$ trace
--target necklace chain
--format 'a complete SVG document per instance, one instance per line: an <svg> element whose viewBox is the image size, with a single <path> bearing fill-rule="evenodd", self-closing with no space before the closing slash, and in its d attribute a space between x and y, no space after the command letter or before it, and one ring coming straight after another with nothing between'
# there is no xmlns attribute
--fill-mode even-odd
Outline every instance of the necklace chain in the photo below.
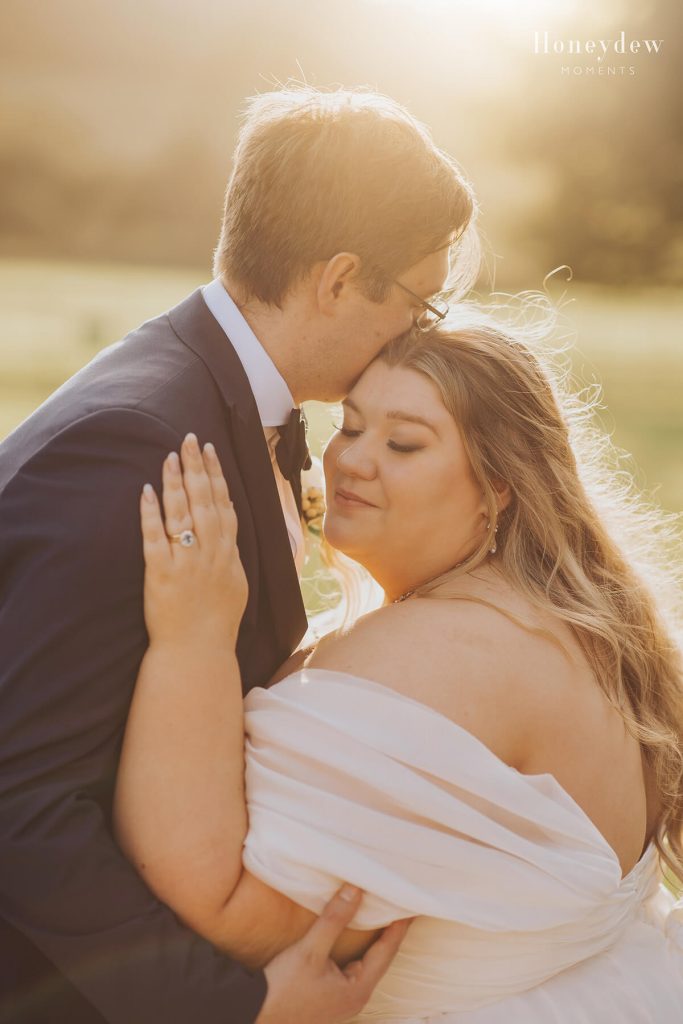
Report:
<svg viewBox="0 0 683 1024"><path fill-rule="evenodd" d="M428 580L421 583L392 601L392 603L401 603L416 593L416 591L422 587L426 586L438 579L446 573L442 572ZM467 558L451 567L447 572L453 571L464 565L467 560Z"/></svg>
<svg viewBox="0 0 683 1024"><path fill-rule="evenodd" d="M428 580L418 584L410 590L404 593L392 601L392 603L401 603L416 593L417 590L432 583L448 572L452 572L459 568L467 562L471 556L462 560L444 572L440 573ZM497 549L495 536L498 532L498 525L495 526L493 545L489 549L488 554L494 555Z"/></svg>

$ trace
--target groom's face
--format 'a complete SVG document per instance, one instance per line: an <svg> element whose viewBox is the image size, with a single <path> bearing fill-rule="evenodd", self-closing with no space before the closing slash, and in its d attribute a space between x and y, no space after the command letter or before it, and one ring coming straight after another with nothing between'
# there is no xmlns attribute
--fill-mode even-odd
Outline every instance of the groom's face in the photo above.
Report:
<svg viewBox="0 0 683 1024"><path fill-rule="evenodd" d="M387 295L382 302L371 301L358 284L345 285L347 292L345 299L334 312L331 329L326 330L320 348L317 394L309 396L324 401L338 401L346 395L365 369L388 342L408 331L425 308L423 300L428 301L444 288L449 274L449 247L446 243L442 249L430 254L401 274L391 285Z"/></svg>

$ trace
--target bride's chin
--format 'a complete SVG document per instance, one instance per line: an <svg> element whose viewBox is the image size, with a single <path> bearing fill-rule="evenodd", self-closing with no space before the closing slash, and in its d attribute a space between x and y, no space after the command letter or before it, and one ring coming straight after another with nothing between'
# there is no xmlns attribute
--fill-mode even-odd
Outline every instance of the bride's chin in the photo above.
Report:
<svg viewBox="0 0 683 1024"><path fill-rule="evenodd" d="M338 523L334 518L327 515L323 523L322 535L327 544L336 551L356 561L361 561L360 553L353 542L353 538L349 535L349 531L345 524Z"/></svg>

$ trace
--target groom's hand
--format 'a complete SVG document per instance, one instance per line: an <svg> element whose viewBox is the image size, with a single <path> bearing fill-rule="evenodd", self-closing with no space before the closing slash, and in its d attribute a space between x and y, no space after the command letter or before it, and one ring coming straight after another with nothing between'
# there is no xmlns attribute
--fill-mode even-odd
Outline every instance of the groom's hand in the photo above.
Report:
<svg viewBox="0 0 683 1024"><path fill-rule="evenodd" d="M327 905L322 913L303 938L276 956L265 968L268 990L262 1009L254 1024L338 1024L358 1014L394 957L410 922L398 921L386 928L361 959L340 969L331 958L332 947L357 912L362 896L360 890L345 885Z"/></svg>

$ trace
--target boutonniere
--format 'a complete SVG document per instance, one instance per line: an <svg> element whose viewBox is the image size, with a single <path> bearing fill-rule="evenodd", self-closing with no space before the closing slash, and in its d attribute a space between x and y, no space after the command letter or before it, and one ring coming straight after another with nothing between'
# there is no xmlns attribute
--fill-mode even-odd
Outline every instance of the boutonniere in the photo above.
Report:
<svg viewBox="0 0 683 1024"><path fill-rule="evenodd" d="M320 537L322 532L322 524L325 511L324 484L324 477L322 463L319 458L311 457L312 466L301 473L302 493L302 519L307 529L316 537Z"/></svg>

